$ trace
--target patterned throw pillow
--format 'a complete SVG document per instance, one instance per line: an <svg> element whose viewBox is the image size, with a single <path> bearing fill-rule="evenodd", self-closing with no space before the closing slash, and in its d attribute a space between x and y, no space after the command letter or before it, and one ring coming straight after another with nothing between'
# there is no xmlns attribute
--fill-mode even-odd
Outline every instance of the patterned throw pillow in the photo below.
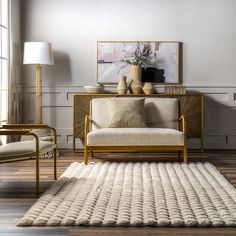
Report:
<svg viewBox="0 0 236 236"><path fill-rule="evenodd" d="M108 127L111 128L122 128L141 127L146 127L145 120L145 109L144 111L145 98L114 98L110 99L110 122Z"/></svg>

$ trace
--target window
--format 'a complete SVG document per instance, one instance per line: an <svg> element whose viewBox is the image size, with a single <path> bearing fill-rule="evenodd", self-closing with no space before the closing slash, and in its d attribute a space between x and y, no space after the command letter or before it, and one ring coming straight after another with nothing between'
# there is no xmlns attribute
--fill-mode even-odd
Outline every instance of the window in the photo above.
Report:
<svg viewBox="0 0 236 236"><path fill-rule="evenodd" d="M3 124L7 122L7 117L8 111L7 113L8 105L7 107L8 101L8 88L9 66L9 36L8 25L9 11L9 7L8 0L0 0L0 10L1 8L0 15L0 124ZM1 137L1 140L4 144L6 141L6 137Z"/></svg>

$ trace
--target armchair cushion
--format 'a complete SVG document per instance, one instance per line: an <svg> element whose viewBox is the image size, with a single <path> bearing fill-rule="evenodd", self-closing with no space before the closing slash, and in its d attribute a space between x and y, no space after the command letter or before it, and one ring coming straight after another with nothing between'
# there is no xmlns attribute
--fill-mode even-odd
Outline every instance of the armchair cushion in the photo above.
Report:
<svg viewBox="0 0 236 236"><path fill-rule="evenodd" d="M108 127L111 128L119 128L142 127L146 127L145 122L145 112L144 108L145 100L144 98L116 98L114 99L110 99L110 122Z"/></svg>
<svg viewBox="0 0 236 236"><path fill-rule="evenodd" d="M22 157L32 156L36 153L36 149L35 140L31 140L33 141L28 141L14 142L10 143L0 146L0 160L3 159L13 158ZM40 141L39 143L39 147L40 153L44 153L55 148L57 146L56 145L50 142L44 141Z"/></svg>
<svg viewBox="0 0 236 236"><path fill-rule="evenodd" d="M167 146L174 145L172 146L184 145L184 134L178 130L165 128L102 128L100 129L94 130L88 133L87 140L87 145L90 146Z"/></svg>

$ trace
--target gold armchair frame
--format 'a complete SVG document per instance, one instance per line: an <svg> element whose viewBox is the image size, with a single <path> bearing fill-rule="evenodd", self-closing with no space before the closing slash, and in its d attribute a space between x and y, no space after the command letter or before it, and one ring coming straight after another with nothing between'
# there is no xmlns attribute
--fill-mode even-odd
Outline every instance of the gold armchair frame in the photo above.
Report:
<svg viewBox="0 0 236 236"><path fill-rule="evenodd" d="M187 154L186 133L186 120L184 116L185 115L181 115L179 119L179 123L180 131L183 132L184 136L184 145L178 146L127 146L107 146L109 147L103 146L88 146L87 143L87 135L92 129L92 123L93 121L91 115L91 102L90 105L90 115L86 115L85 118L85 127L84 134L85 132L84 145L84 162L87 166L88 162L88 152L91 152L92 157L93 156L93 152L96 151L102 151L111 152L115 150L116 151L178 151L178 154L179 158L182 150L183 154L183 163L187 163Z"/></svg>
<svg viewBox="0 0 236 236"><path fill-rule="evenodd" d="M5 124L7 125L2 125L2 127L0 127L0 135L25 135L32 136L35 140L36 148L35 152L35 156L29 155L30 156L12 158L8 160L7 159L1 160L0 158L0 164L7 163L15 162L19 161L23 161L32 159L36 159L36 193L39 194L40 192L40 162L40 156L39 143L40 141L38 136L33 132L32 133L32 129L49 129L52 131L54 138L54 142L52 142L56 145L54 149L53 148L54 158L54 163L53 161L54 167L54 180L58 179L57 178L57 134L55 129L46 124Z"/></svg>

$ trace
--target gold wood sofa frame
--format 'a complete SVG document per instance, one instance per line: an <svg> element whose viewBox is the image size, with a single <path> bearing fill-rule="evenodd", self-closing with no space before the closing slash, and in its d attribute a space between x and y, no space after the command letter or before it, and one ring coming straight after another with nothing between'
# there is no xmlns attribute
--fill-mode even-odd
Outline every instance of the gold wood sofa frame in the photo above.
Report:
<svg viewBox="0 0 236 236"><path fill-rule="evenodd" d="M181 150L183 153L183 162L187 164L187 154L186 133L186 121L184 115L181 115L179 119L180 129L184 134L184 145L178 146L88 146L87 143L87 135L92 129L92 123L93 121L91 116L92 114L91 109L92 111L91 100L90 103L90 114L85 116L85 127L84 134L85 132L84 145L84 162L87 166L88 162L88 153L89 151L93 157L93 151L102 151L106 152L119 151L167 151L178 151L178 156L180 157Z"/></svg>
<svg viewBox="0 0 236 236"><path fill-rule="evenodd" d="M18 157L9 159L0 160L0 164L7 163L22 161L33 159L36 159L36 193L39 194L40 192L40 167L39 163L40 161L39 138L35 133L30 130L35 129L49 129L53 132L54 140L54 144L58 145L57 144L57 134L55 129L46 124L5 124L7 125L2 125L2 127L0 127L0 135L23 135L32 136L35 140L36 147L35 156ZM54 180L58 179L57 178L57 146L53 149L54 157Z"/></svg>

